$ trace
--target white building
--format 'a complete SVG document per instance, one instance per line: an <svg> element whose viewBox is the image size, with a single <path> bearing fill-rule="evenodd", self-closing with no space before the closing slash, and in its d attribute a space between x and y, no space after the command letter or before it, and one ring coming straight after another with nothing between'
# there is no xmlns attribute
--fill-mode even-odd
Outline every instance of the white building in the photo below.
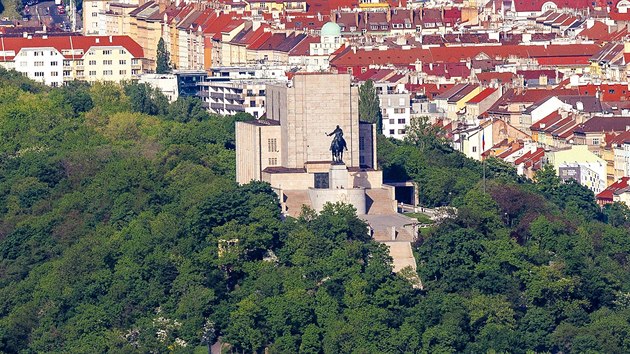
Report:
<svg viewBox="0 0 630 354"><path fill-rule="evenodd" d="M615 180L619 179L623 177L630 177L630 140L626 140L623 143L613 146L614 160Z"/></svg>
<svg viewBox="0 0 630 354"><path fill-rule="evenodd" d="M569 149L556 151L548 154L549 161L554 167L559 177L564 180L573 179L592 190L596 194L604 190L607 185L607 162L603 159L588 150L588 145L574 145Z"/></svg>
<svg viewBox="0 0 630 354"><path fill-rule="evenodd" d="M403 139L405 136L406 128L410 123L411 110L410 107L410 93L387 93L379 95L380 104L382 115L382 129L384 136L391 137L398 139Z"/></svg>
<svg viewBox="0 0 630 354"><path fill-rule="evenodd" d="M104 36L100 37L66 36L44 36L39 37L3 38L0 42L0 65L7 69L13 69L22 73L29 78L51 86L60 86L66 81L80 80L92 82L99 81L117 81L128 80L138 77L143 71L144 54L142 48L128 36Z"/></svg>

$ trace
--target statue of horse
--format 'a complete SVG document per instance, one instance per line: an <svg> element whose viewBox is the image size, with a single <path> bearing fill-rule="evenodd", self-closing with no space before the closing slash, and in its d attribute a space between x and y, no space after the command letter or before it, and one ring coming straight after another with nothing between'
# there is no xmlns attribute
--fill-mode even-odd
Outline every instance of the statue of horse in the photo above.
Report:
<svg viewBox="0 0 630 354"><path fill-rule="evenodd" d="M341 136L337 135L335 137L331 143L331 148L330 148L332 155L332 159L333 163L343 163L343 152L344 150L348 151L345 139Z"/></svg>

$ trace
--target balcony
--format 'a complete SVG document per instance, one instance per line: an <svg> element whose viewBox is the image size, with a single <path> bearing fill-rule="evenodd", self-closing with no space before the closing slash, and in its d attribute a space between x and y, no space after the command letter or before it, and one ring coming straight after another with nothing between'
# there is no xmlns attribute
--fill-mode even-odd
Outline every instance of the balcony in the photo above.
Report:
<svg viewBox="0 0 630 354"><path fill-rule="evenodd" d="M214 110L220 110L224 109L224 105L220 103L210 103L210 108Z"/></svg>
<svg viewBox="0 0 630 354"><path fill-rule="evenodd" d="M243 100L242 96L238 94L226 93L225 96L225 98L232 100L238 100L242 101Z"/></svg>
<svg viewBox="0 0 630 354"><path fill-rule="evenodd" d="M224 99L225 97L223 93L217 92L211 92L210 91L209 96L215 99Z"/></svg>
<svg viewBox="0 0 630 354"><path fill-rule="evenodd" d="M225 107L227 110L240 112L244 112L245 110L243 106L241 105L226 104Z"/></svg>

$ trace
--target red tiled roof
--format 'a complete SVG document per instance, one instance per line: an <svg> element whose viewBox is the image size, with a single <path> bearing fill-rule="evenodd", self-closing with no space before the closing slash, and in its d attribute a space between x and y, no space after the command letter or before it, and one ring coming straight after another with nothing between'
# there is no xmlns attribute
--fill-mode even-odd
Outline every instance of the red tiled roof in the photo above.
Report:
<svg viewBox="0 0 630 354"><path fill-rule="evenodd" d="M558 111L554 111L545 117L535 123L531 125L530 130L535 131L542 130L543 128L555 123L561 120L562 118Z"/></svg>
<svg viewBox="0 0 630 354"><path fill-rule="evenodd" d="M567 56L569 57L556 57L536 58L539 65L549 66L570 65L588 65L589 63L588 58L580 56L581 57L573 57Z"/></svg>
<svg viewBox="0 0 630 354"><path fill-rule="evenodd" d="M372 50L368 51L361 49L348 51L334 57L330 63L334 66L367 66L373 64L380 64L406 65L420 61L424 63L451 62L459 62L468 60L484 54L491 58L505 58L516 57L541 59L546 58L562 57L570 63L581 62L588 64L588 58L600 50L600 46L593 44L572 44L568 45L531 46L521 45L450 47L434 47L426 49L414 48L405 50L397 48L385 50Z"/></svg>
<svg viewBox="0 0 630 354"><path fill-rule="evenodd" d="M628 188L629 186L628 181L630 181L630 177L622 177L621 179L607 187L605 190L596 195L596 199L601 200L608 201L612 202L614 197L614 193L619 190Z"/></svg>
<svg viewBox="0 0 630 354"><path fill-rule="evenodd" d="M320 37L310 36L308 36L302 40L299 44L292 49L290 50L289 55L292 56L308 56L310 53L310 44L313 43L319 43L320 41Z"/></svg>
<svg viewBox="0 0 630 354"><path fill-rule="evenodd" d="M593 26L582 31L578 34L578 36L589 39L596 40L607 38L609 34L609 29L607 25L599 21L595 21Z"/></svg>
<svg viewBox="0 0 630 354"><path fill-rule="evenodd" d="M630 100L630 85L626 84L600 84L602 85L586 84L588 85L576 86L581 95L596 95L599 91L600 100L604 102L625 101Z"/></svg>
<svg viewBox="0 0 630 354"><path fill-rule="evenodd" d="M518 12L537 12L541 11L544 4L550 1L556 5L560 9L564 8L571 9L584 9L590 7L590 2L587 0L513 0L515 9Z"/></svg>
<svg viewBox="0 0 630 354"><path fill-rule="evenodd" d="M493 80L495 80L499 83L511 83L514 78L515 78L515 74L510 72L482 72L476 74L477 79L482 83L489 83Z"/></svg>
<svg viewBox="0 0 630 354"><path fill-rule="evenodd" d="M482 101L495 92L498 89L490 88L486 88L467 102L467 103L474 104L480 103Z"/></svg>

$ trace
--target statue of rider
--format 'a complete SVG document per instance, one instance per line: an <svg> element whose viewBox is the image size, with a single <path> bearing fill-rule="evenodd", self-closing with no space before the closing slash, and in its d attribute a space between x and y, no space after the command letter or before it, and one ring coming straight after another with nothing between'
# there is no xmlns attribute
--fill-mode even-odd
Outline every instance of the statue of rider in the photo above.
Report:
<svg viewBox="0 0 630 354"><path fill-rule="evenodd" d="M347 150L345 139L343 137L343 131L338 124L334 130L329 135L328 133L325 135L330 136L335 135L330 145L330 149L334 156L341 156L343 149ZM342 162L340 157L336 162Z"/></svg>

